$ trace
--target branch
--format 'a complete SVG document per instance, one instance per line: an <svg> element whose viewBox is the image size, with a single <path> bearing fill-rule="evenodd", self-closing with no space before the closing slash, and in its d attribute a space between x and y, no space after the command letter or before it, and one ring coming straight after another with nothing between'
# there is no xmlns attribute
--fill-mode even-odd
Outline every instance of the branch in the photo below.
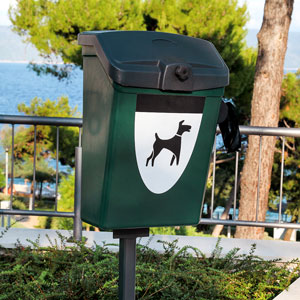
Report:
<svg viewBox="0 0 300 300"><path fill-rule="evenodd" d="M223 160L218 160L216 161L216 165L219 164L226 162L231 161L235 159L235 157L229 157L231 158L221 159ZM210 178L212 173L213 165L213 156L211 156L211 160L208 174L208 178Z"/></svg>
<svg viewBox="0 0 300 300"><path fill-rule="evenodd" d="M226 162L231 161L235 159L235 157L229 157L231 158L221 159L223 160L218 160L216 161L216 165L219 164Z"/></svg>
<svg viewBox="0 0 300 300"><path fill-rule="evenodd" d="M283 121L284 125L288 128L291 128L287 123L285 119L283 119Z"/></svg>
<svg viewBox="0 0 300 300"><path fill-rule="evenodd" d="M289 150L293 151L297 150L295 148L295 144L292 145L294 146L290 146L285 140L285 145ZM281 141L283 141L283 139L284 138L280 137Z"/></svg>

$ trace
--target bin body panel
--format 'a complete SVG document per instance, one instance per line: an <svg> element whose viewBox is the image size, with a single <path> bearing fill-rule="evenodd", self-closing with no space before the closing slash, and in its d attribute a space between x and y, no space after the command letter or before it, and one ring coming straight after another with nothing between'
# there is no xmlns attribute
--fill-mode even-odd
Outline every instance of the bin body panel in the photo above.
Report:
<svg viewBox="0 0 300 300"><path fill-rule="evenodd" d="M186 225L191 225L198 224L200 217L200 212L202 205L202 196L205 192L206 182L212 148L214 141L216 125L220 103L221 101L220 97L207 97L204 108L203 117L196 144L193 153L187 166L180 178L172 188L166 192L161 194L155 194L148 190L142 179L137 166L135 150L134 147L127 147L124 145L134 145L134 118L136 102L136 94L123 94L118 97L117 110L116 115L119 120L115 120L112 155L111 159L108 189L104 201L107 201L106 212L100 221L100 225L103 229L147 227L163 226Z"/></svg>
<svg viewBox="0 0 300 300"><path fill-rule="evenodd" d="M108 145L111 117L111 113L114 93L113 88L106 75L97 57L95 56L89 56L84 58L84 89L83 116L84 120L83 129L83 137L82 142L83 150L82 179L83 177L82 188L82 219L87 221L95 225L98 223L102 200L102 193L104 192L105 174L105 170L107 159Z"/></svg>
<svg viewBox="0 0 300 300"><path fill-rule="evenodd" d="M100 64L91 57L86 57L84 65L88 70L85 78L84 101L84 113L83 144L82 205L82 220L104 229L130 228L183 225L191 225L199 222L203 196L205 189L211 153L214 140L219 108L223 89L219 89L186 93L169 93L151 89L126 88L111 83L107 78ZM165 193L157 194L150 191L144 183L139 172L135 150L135 118L137 99L140 94L176 96L180 95L193 97L200 96L205 97L205 102L202 120L194 150L184 171L176 184Z"/></svg>

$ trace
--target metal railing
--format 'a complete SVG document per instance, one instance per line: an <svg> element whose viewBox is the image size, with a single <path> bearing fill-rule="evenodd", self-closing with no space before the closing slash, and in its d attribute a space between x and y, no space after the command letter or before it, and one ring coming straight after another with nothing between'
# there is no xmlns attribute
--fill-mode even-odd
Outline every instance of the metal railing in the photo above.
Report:
<svg viewBox="0 0 300 300"><path fill-rule="evenodd" d="M10 124L12 128L11 141L11 149L14 150L14 141L15 137L14 128L15 124L34 125L33 185L33 200L29 210L20 210L12 209L13 191L11 187L10 195L10 204L9 209L0 209L0 215L13 215L36 216L59 217L66 217L74 219L74 236L77 240L81 240L82 231L80 214L81 196L81 155L82 151L81 144L81 137L82 119L76 118L64 118L21 116L0 115L0 123L5 124ZM231 226L248 226L278 228L289 228L300 229L300 223L288 223L282 221L283 184L285 140L286 137L300 137L300 128L282 128L260 127L240 126L240 131L242 135L256 135L260 137L259 142L259 156L258 179L260 179L261 159L261 145L263 136L274 136L282 138L281 172L280 183L279 212L277 222L262 222L257 220L258 210L256 210L256 221L248 221L238 220L236 213L237 205L238 183L238 165L240 158L238 151L235 154L234 191L233 210L233 220L227 220L214 218L212 213L210 218L205 218L201 217L200 224L206 224L210 225L217 224ZM34 206L35 198L35 182L36 162L37 126L56 126L56 184L55 211L47 211L35 210ZM57 211L57 198L58 176L59 172L58 168L59 154L59 128L64 126L79 127L79 138L75 153L75 185L74 208L74 212L65 212ZM215 142L213 153L212 190L210 205L211 212L214 212L214 199L216 168L216 155L217 151ZM11 158L11 186L13 188L14 178L14 151L12 151ZM258 184L257 197L257 204L259 201L259 186ZM220 132L217 129L217 134Z"/></svg>
<svg viewBox="0 0 300 300"><path fill-rule="evenodd" d="M11 125L12 132L11 135L11 159L10 182L10 198L9 209L0 209L0 215L6 215L35 216L58 217L74 218L74 238L81 241L82 228L80 216L80 206L81 200L80 196L81 192L80 188L81 186L81 137L82 119L78 118L68 118L46 117L24 116L4 115L0 115L0 123ZM35 210L36 178L37 142L37 126L56 126L56 156L55 193L55 206L54 211L49 211ZM14 173L14 167L15 157L14 153L15 133L15 125L34 125L33 163L33 189L32 198L29 206L29 210L25 210L13 209L12 205L13 201ZM79 127L79 133L78 146L75 150L75 181L74 212L65 212L57 211L58 190L59 168L59 131L60 127Z"/></svg>
<svg viewBox="0 0 300 300"><path fill-rule="evenodd" d="M246 136L253 135L259 136L259 145L258 168L258 180L256 204L256 218L254 221L238 220L236 214L238 186L238 164L240 157L239 152L235 152L234 192L233 205L233 211L232 220L218 219L213 217L213 213L211 213L210 219L201 217L199 224L216 225L239 226L247 226L260 227L275 228L300 229L300 223L288 223L282 221L283 186L284 174L284 157L286 137L300 138L300 128L286 128L243 126L239 126L241 134ZM279 207L278 220L275 222L266 222L258 221L258 210L260 198L260 193L259 186L261 171L261 165L262 137L265 136L275 136L282 139L281 160L279 198ZM212 190L210 208L211 212L214 212L214 203L216 160L216 156L217 150L215 141L213 152ZM220 133L219 128L216 134Z"/></svg>

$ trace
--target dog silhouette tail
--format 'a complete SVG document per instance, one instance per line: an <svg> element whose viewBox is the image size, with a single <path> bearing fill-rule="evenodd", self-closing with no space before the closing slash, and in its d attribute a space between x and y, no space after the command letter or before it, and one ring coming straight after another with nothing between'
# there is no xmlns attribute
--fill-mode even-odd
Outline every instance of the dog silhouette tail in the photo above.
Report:
<svg viewBox="0 0 300 300"><path fill-rule="evenodd" d="M159 134L155 133L155 138L156 140L159 139L158 135Z"/></svg>

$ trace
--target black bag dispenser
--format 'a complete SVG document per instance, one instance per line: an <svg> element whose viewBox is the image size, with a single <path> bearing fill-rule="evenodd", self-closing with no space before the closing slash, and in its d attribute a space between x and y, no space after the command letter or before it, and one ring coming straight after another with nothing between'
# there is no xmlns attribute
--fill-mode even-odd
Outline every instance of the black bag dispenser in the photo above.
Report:
<svg viewBox="0 0 300 300"><path fill-rule="evenodd" d="M218 122L221 132L224 144L225 147L228 153L232 152L239 151L241 147L241 137L239 129L238 119L236 114L234 105L232 103L228 102L222 102L220 110L219 118Z"/></svg>

